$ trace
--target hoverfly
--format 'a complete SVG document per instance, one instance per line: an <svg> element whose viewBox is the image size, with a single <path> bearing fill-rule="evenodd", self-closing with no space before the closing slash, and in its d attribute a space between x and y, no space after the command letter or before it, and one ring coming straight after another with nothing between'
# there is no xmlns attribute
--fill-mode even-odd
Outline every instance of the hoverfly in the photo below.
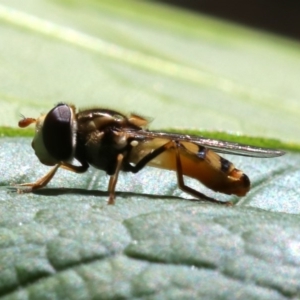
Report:
<svg viewBox="0 0 300 300"><path fill-rule="evenodd" d="M263 148L194 136L145 130L148 123L146 119L135 114L127 116L115 111L106 109L90 109L76 112L75 106L62 103L58 103L52 110L36 119L24 117L19 123L19 127L26 127L33 123L36 123L35 134L32 146L40 162L49 166L54 166L47 174L33 183L19 184L28 188L19 191L29 192L44 187L51 181L57 170L61 168L78 173L86 172L90 165L105 171L110 177L108 187L109 195L108 204L114 204L115 198L115 191L119 173L121 171L137 173L146 165L175 171L177 175L178 186L182 190L197 198L221 204L227 203L206 196L198 191L184 184L183 175L196 179L214 191L231 195L243 196L250 190L250 181L246 174L239 170L230 162L216 153L226 153L254 157L274 157L283 155L284 151ZM74 159L81 165L73 165Z"/></svg>

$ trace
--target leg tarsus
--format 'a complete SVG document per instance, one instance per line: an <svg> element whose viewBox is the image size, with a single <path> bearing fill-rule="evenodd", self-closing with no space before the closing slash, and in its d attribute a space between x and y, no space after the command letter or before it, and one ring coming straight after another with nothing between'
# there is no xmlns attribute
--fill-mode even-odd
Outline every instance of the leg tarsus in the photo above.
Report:
<svg viewBox="0 0 300 300"><path fill-rule="evenodd" d="M109 194L109 198L107 204L110 205L114 205L115 203L115 193L110 192Z"/></svg>

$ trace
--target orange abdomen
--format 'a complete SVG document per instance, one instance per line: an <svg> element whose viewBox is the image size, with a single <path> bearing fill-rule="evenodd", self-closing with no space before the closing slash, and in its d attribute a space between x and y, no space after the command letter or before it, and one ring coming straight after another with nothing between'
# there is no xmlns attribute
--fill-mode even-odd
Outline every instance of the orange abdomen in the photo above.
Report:
<svg viewBox="0 0 300 300"><path fill-rule="evenodd" d="M243 172L235 168L233 164L220 156L211 150L204 148L205 152L202 153L200 158L196 153L189 152L184 148L179 148L183 175L196 179L203 183L207 187L217 192L228 194L233 194L239 196L243 196L250 190L250 180ZM177 171L176 160L176 149L172 148L167 150L148 163L149 167L150 166ZM192 144L192 146L201 147L197 145Z"/></svg>

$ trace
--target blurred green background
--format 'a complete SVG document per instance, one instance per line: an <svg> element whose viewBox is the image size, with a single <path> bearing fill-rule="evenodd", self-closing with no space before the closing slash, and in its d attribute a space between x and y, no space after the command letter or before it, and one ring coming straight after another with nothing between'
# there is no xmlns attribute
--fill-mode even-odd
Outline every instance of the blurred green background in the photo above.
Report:
<svg viewBox="0 0 300 300"><path fill-rule="evenodd" d="M274 35L253 30L200 14L149 1L118 0L82 1L0 0L0 97L1 115L0 126L16 126L21 114L32 118L46 112L58 102L74 103L77 107L107 107L127 112L133 112L154 118L150 128L183 128L224 131L232 133L276 138L286 141L298 142L299 96L300 55L298 42Z"/></svg>

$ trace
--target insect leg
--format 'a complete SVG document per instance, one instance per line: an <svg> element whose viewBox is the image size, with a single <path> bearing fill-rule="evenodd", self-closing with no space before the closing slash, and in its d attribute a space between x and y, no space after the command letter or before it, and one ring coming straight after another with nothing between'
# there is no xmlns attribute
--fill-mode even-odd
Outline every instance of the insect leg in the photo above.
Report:
<svg viewBox="0 0 300 300"><path fill-rule="evenodd" d="M83 162L81 166L75 166L71 164L63 162L61 165L61 169L62 167L63 169L77 173L82 173L86 172L89 166L87 163L83 164Z"/></svg>
<svg viewBox="0 0 300 300"><path fill-rule="evenodd" d="M178 185L180 189L189 194L198 198L203 199L207 201L224 205L230 206L233 204L230 202L225 202L219 201L213 198L211 198L201 193L186 185L185 186L183 175L182 166L180 156L180 143L176 141L174 141L175 152L176 158L176 164L177 170L176 172Z"/></svg>
<svg viewBox="0 0 300 300"><path fill-rule="evenodd" d="M117 164L115 172L111 177L110 175L109 183L108 187L109 195L108 205L113 205L115 202L115 189L117 182L119 173L122 167L123 159L124 159L124 155L120 153L117 157Z"/></svg>
<svg viewBox="0 0 300 300"><path fill-rule="evenodd" d="M20 186L24 186L29 188L23 189L18 189L18 192L21 193L31 192L34 190L39 189L47 185L51 180L61 165L59 164L58 164L53 168L45 175L33 183L26 183L18 185Z"/></svg>
<svg viewBox="0 0 300 300"><path fill-rule="evenodd" d="M125 171L129 171L133 173L137 173L138 172L143 168L144 168L146 164L165 151L173 147L173 141L170 141L165 144L161 146L145 156L139 161L134 165L134 166L128 163L125 164L124 169Z"/></svg>

